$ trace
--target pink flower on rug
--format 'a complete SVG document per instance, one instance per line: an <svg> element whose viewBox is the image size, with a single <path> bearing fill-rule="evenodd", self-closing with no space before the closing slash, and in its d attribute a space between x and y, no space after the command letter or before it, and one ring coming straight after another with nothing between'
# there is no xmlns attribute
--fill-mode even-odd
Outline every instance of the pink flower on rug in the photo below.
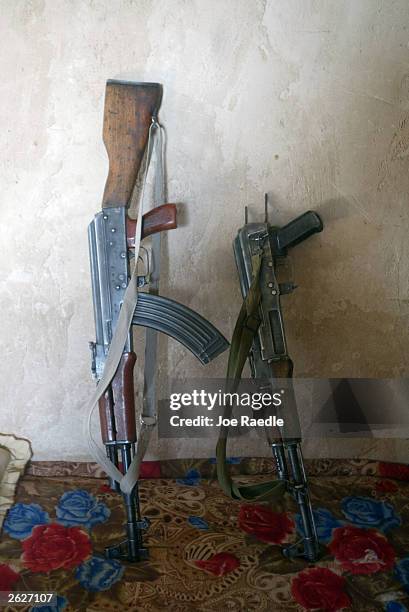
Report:
<svg viewBox="0 0 409 612"><path fill-rule="evenodd" d="M372 574L381 571L388 571L393 567L395 560L395 551L384 536L374 529L364 529L350 526L336 528L333 532L333 538L329 545L329 549L344 570L356 574Z"/></svg>
<svg viewBox="0 0 409 612"><path fill-rule="evenodd" d="M234 555L230 553L225 553L221 552L214 555L210 558L206 560L195 560L194 562L197 567L206 571L216 576L220 577L233 571L240 566L240 562L238 558Z"/></svg>
<svg viewBox="0 0 409 612"><path fill-rule="evenodd" d="M320 610L324 612L335 612L344 608L348 608L352 603L344 589L346 585L346 581L344 577L338 575L326 568L317 567L304 570L297 575L292 581L291 590L294 599L301 605L308 610Z"/></svg>
<svg viewBox="0 0 409 612"><path fill-rule="evenodd" d="M378 468L380 476L387 478L392 478L394 479L408 481L409 479L409 465L397 463L380 462Z"/></svg>
<svg viewBox="0 0 409 612"><path fill-rule="evenodd" d="M293 520L289 518L287 514L274 512L267 507L262 505L251 504L241 505L238 520L238 525L243 531L254 536L261 541L269 543L279 544L286 540L287 536L293 533L295 526Z"/></svg>
<svg viewBox="0 0 409 612"><path fill-rule="evenodd" d="M399 487L398 486L394 481L390 480L381 480L375 483L375 489L378 494L393 493L397 491Z"/></svg>
<svg viewBox="0 0 409 612"><path fill-rule="evenodd" d="M14 585L19 579L20 575L16 572L9 566L5 564L0 564L0 591L8 591L12 590Z"/></svg>
<svg viewBox="0 0 409 612"><path fill-rule="evenodd" d="M34 528L31 536L22 542L23 552L22 559L25 566L33 572L48 572L59 568L70 569L79 565L91 554L91 543L87 534L78 527L66 527L62 525L53 523L48 525L39 525Z"/></svg>

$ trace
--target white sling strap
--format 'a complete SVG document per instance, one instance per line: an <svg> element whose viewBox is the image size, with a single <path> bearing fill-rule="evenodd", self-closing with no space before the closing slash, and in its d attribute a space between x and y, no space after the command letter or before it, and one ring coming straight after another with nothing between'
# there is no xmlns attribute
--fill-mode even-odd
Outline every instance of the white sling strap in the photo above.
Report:
<svg viewBox="0 0 409 612"><path fill-rule="evenodd" d="M136 453L120 485L123 492L127 492L131 490L139 478L140 467L147 450L151 436L157 420L156 375L158 333L154 329L146 328L145 339L144 382L142 409L140 420L141 425L137 440ZM154 144L155 156L154 207L166 202L165 184L165 165L164 154L163 129L160 125L156 133L156 140ZM152 264L149 286L149 293L159 294L159 286L161 245L161 231L152 236L151 258Z"/></svg>

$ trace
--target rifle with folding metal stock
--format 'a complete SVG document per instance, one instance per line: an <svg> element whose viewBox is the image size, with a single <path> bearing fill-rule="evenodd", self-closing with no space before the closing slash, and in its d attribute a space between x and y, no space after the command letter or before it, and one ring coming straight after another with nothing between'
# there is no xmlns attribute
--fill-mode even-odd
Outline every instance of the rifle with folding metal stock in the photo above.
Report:
<svg viewBox="0 0 409 612"><path fill-rule="evenodd" d="M295 544L284 548L283 553L288 557L303 556L312 561L317 558L319 549L316 529L302 454L298 415L296 408L294 392L290 381L294 366L288 355L280 299L281 295L292 292L296 287L292 282L279 282L279 268L286 260L288 250L324 228L322 222L316 212L308 211L281 228L270 225L268 221L266 195L265 206L265 221L261 223L248 223L246 207L245 224L239 231L234 241L233 246L242 295L244 300L232 339L228 366L227 385L230 390L238 388L243 368L248 357L252 376L260 385L260 390L271 389L278 379L286 379L284 411L281 415L285 426L277 427L274 439L270 430L266 429L267 438L271 446L279 480L240 487L230 478L226 463L226 448L228 428L221 431L217 449L218 476L222 488L234 498L250 501L255 500L263 501L275 499L288 491L298 503L303 531L303 538Z"/></svg>
<svg viewBox="0 0 409 612"><path fill-rule="evenodd" d="M133 199L138 176L142 172L143 158L149 164L154 133L160 130L157 117L162 95L162 87L155 83L138 83L108 80L106 88L103 137L109 160L109 171L102 202L102 211L96 215L88 230L96 340L90 344L92 352L92 373L98 382L97 391L102 440L105 446L108 462L99 454L99 461L110 476L111 489L123 492L127 519L125 540L106 549L107 557L137 561L147 557L148 553L143 543L142 532L149 522L141 517L138 492L138 472L149 438L147 434L156 421L155 368L157 345L156 332L162 332L182 343L205 365L226 349L228 344L224 337L206 320L197 313L174 301L158 295L160 244L160 232L177 228L176 205L155 201L156 206L139 218L140 225L128 216L128 210ZM146 327L145 358L145 383L140 435L137 439L133 374L136 357L133 347L132 325ZM112 378L105 380L108 359L116 334L123 333L124 322L120 317L124 303L130 303L128 294L135 283L135 306L125 331L122 351ZM137 266L139 257L139 242L152 235L152 244L148 260L148 273L139 275L131 268ZM159 197L164 195L163 172L161 168ZM132 484L126 487L121 484L128 477ZM138 288L149 288L150 292L137 292ZM98 460L98 450L91 451ZM143 192L139 206L143 206Z"/></svg>

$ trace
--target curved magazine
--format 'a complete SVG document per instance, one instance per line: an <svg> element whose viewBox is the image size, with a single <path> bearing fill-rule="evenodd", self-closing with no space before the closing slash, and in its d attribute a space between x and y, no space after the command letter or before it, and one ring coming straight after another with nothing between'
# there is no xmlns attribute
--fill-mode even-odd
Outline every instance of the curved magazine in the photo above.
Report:
<svg viewBox="0 0 409 612"><path fill-rule="evenodd" d="M182 344L188 349L204 364L208 363L228 348L229 344L222 334L208 321L196 312L185 306L171 299L147 293L139 293L132 324L152 328L173 338Z"/></svg>

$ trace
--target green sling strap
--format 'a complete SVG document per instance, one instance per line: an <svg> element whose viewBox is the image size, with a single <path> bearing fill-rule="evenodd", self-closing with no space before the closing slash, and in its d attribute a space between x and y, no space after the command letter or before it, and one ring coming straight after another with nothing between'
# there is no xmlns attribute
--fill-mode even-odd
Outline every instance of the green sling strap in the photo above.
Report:
<svg viewBox="0 0 409 612"><path fill-rule="evenodd" d="M252 283L242 305L234 330L229 355L226 380L226 386L227 392L234 393L239 385L243 369L249 354L253 340L260 324L259 307L261 296L260 284L259 279L262 259L261 254L253 256L253 268L254 274ZM276 480L247 485L239 485L233 481L229 473L226 458L226 453L228 430L228 426L221 426L216 452L217 474L220 485L226 494L233 498L248 501L266 501L282 496L286 489L286 483L280 480ZM272 364L273 375L280 377L290 377L292 370L292 363L289 358ZM232 412L232 406L227 404L224 411L224 418L231 418Z"/></svg>

